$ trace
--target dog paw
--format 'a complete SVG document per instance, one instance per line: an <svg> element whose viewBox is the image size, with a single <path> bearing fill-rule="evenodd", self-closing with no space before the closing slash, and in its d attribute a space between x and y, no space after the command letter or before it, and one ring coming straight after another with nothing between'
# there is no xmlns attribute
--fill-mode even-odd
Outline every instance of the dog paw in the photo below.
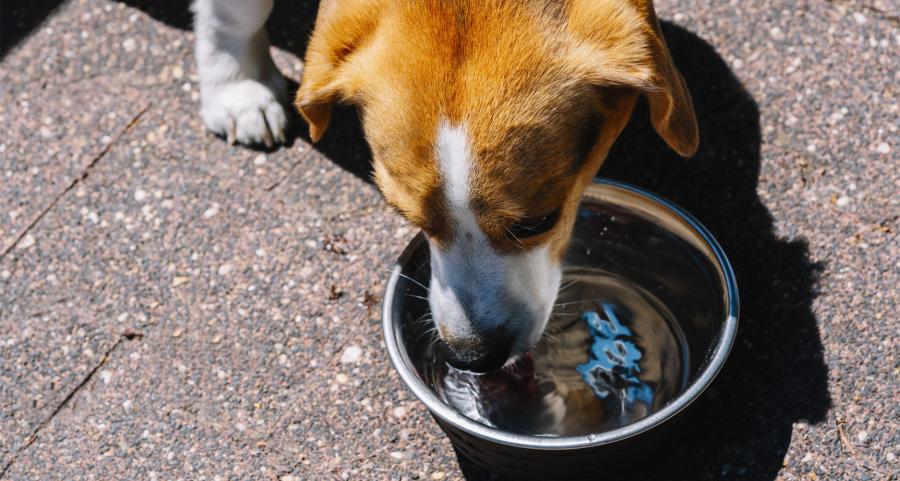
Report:
<svg viewBox="0 0 900 481"><path fill-rule="evenodd" d="M238 142L245 145L264 145L270 149L277 143L285 144L288 119L284 105L286 94L284 79L278 75L266 84L252 79L238 80L207 86L201 94L201 117L209 130L225 137L230 144Z"/></svg>

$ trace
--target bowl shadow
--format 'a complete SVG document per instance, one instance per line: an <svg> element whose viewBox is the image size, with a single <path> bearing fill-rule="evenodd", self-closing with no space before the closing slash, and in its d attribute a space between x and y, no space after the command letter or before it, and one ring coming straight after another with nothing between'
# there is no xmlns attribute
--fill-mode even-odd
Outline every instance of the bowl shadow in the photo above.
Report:
<svg viewBox="0 0 900 481"><path fill-rule="evenodd" d="M823 266L810 261L805 241L780 239L775 231L772 217L758 195L761 132L758 106L713 47L692 33L665 21L662 27L676 62L691 89L701 133L701 148L692 159L681 159L661 141L650 126L645 105L639 105L630 124L614 146L600 174L652 190L689 210L716 236L732 262L740 289L742 307L740 333L729 360L710 390L698 401L692 423L645 467L628 477L632 479L693 481L717 479L775 480L791 441L792 425L797 422L816 423L823 421L830 404L822 346L812 308L817 277ZM357 177L371 182L371 155L354 109L337 107L326 136L314 147L329 159ZM278 2L267 26L273 44L302 58L318 6L318 1ZM0 59L60 4L60 0L45 0L19 4L0 17ZM126 3L171 26L184 29L192 27L188 1L125 0ZM498 479L461 456L457 459L464 476L470 481ZM294 134L308 142L305 128L295 127Z"/></svg>

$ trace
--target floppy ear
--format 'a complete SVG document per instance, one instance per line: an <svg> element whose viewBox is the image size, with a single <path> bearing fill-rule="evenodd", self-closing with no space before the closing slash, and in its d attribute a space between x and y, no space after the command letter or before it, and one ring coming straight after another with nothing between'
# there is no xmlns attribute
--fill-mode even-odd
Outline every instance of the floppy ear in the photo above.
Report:
<svg viewBox="0 0 900 481"><path fill-rule="evenodd" d="M575 49L584 57L585 43L591 52L592 77L599 83L609 85L628 85L639 89L648 100L651 120L655 129L671 148L686 158L696 153L699 142L698 127L690 94L680 73L674 65L650 0L576 0L570 5L569 20L571 32L583 43Z"/></svg>
<svg viewBox="0 0 900 481"><path fill-rule="evenodd" d="M332 103L352 99L355 89L353 79L348 65L354 55L366 42L375 28L381 3L379 0L323 0L320 5L313 33L307 49L301 83L295 99L295 105L310 126L310 136L314 143L321 139L330 121Z"/></svg>
<svg viewBox="0 0 900 481"><path fill-rule="evenodd" d="M653 29L651 44L656 72L656 83L659 89L646 92L652 123L655 129L674 150L684 157L689 157L696 153L699 142L699 131L695 115L692 99L682 76L675 66L651 4L647 2L649 6L648 21Z"/></svg>

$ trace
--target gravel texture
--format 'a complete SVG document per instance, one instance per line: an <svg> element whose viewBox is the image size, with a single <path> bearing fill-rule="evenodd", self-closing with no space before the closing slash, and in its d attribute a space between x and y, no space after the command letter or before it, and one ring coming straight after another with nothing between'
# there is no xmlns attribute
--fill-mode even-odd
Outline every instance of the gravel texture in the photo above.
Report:
<svg viewBox="0 0 900 481"><path fill-rule="evenodd" d="M333 129L315 150L302 138L272 153L231 146L205 132L197 114L198 96L187 2L3 2L0 31L0 246L0 479L280 479L489 480L492 476L457 458L445 437L392 371L382 345L378 307L389 267L414 232L384 205L368 178L366 149L351 111L339 111ZM702 401L695 423L638 478L690 480L883 480L896 478L900 419L897 309L900 305L900 167L898 121L900 26L897 3L877 0L712 2L664 0L657 4L671 48L694 94L703 140L695 159L677 159L655 136L639 111L600 173L651 188L683 205L711 228L732 258L743 293L741 336L726 369ZM282 2L270 24L278 66L295 80L316 5Z"/></svg>

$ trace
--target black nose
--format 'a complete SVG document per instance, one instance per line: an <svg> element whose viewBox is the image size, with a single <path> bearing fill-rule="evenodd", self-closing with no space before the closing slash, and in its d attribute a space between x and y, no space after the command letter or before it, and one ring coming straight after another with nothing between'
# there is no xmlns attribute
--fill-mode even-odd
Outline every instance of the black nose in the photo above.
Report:
<svg viewBox="0 0 900 481"><path fill-rule="evenodd" d="M510 358L513 344L511 337L503 328L486 333L481 333L471 338L455 339L446 341L450 352L448 358L449 364L458 369L479 373L491 372L502 368Z"/></svg>

